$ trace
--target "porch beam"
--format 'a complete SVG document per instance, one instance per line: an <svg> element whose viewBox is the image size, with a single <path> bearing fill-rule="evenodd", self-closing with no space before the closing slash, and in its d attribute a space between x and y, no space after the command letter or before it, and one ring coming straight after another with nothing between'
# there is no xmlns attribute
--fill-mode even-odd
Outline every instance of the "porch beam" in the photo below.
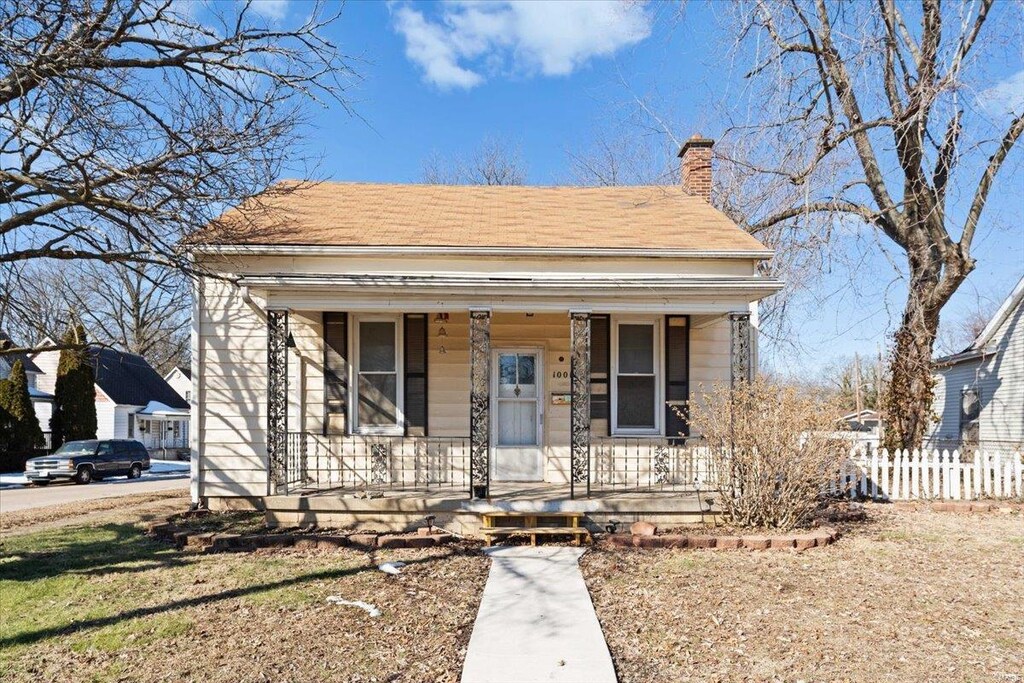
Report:
<svg viewBox="0 0 1024 683"><path fill-rule="evenodd" d="M288 418L288 371L287 342L289 333L288 324L288 310L268 309L266 313L268 346L267 365L268 392L267 397L267 432L266 437L268 460L268 495L284 492L286 481Z"/></svg>
<svg viewBox="0 0 1024 683"><path fill-rule="evenodd" d="M490 413L491 355L491 342L490 329L491 313L490 309L470 309L470 370L471 374L470 421L470 497L475 498L489 498Z"/></svg>
<svg viewBox="0 0 1024 683"><path fill-rule="evenodd" d="M591 313L587 311L570 311L570 426L571 450L570 497L575 498L577 486L584 485L588 496L590 487L589 469L591 428L590 424L591 402L590 382L591 366Z"/></svg>
<svg viewBox="0 0 1024 683"><path fill-rule="evenodd" d="M731 387L735 388L738 383L752 381L754 373L753 360L753 348L751 317L749 312L731 313L729 317L731 334L730 353Z"/></svg>

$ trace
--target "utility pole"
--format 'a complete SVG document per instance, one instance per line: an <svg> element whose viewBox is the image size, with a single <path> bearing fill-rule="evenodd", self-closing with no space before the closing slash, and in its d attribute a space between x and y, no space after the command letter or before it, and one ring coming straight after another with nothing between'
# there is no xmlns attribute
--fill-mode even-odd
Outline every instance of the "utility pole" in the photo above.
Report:
<svg viewBox="0 0 1024 683"><path fill-rule="evenodd" d="M859 354L855 352L854 361L854 384L855 394L856 418L858 423L862 424L861 414L862 410L861 389L861 374L860 369Z"/></svg>

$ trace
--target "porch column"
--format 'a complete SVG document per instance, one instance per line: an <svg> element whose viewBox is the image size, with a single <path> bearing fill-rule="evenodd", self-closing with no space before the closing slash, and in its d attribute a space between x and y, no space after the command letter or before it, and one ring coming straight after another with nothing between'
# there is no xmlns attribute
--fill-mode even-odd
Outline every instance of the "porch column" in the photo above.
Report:
<svg viewBox="0 0 1024 683"><path fill-rule="evenodd" d="M267 431L266 438L268 458L268 495L279 493L285 487L286 481L288 414L288 363L287 352L288 328L288 310L267 310L267 338L268 344L267 367L268 386L267 401Z"/></svg>
<svg viewBox="0 0 1024 683"><path fill-rule="evenodd" d="M730 360L731 378L731 386L735 387L738 382L749 382L753 380L753 370L752 329L749 313L730 313L731 338Z"/></svg>
<svg viewBox="0 0 1024 683"><path fill-rule="evenodd" d="M570 494L574 499L577 484L585 484L588 496L590 484L589 476L590 444L590 410L591 404L590 385L591 363L591 335L590 312L570 311L570 386L571 390L570 407L571 468L570 479Z"/></svg>
<svg viewBox="0 0 1024 683"><path fill-rule="evenodd" d="M470 421L470 494L472 498L489 498L490 405L491 361L490 326L491 313L489 309L470 309L470 316L471 408Z"/></svg>

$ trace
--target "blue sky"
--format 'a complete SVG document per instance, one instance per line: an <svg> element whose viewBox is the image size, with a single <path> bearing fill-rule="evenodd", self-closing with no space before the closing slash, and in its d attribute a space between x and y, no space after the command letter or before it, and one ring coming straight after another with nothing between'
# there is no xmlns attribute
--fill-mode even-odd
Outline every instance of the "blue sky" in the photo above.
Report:
<svg viewBox="0 0 1024 683"><path fill-rule="evenodd" d="M445 155L469 153L488 137L506 140L519 148L531 184L557 184L570 178L567 150L584 148L595 131L606 130L636 111L634 96L651 102L654 111L684 135L695 130L713 138L722 131L707 103L727 99L731 88L741 87L722 36L713 29L721 5L691 2L681 17L673 17L678 5L646 3L554 5L539 2L489 7L487 12L459 4L349 2L330 33L360 75L348 93L357 118L337 106L314 112L309 131L311 148L323 156L319 175L342 181L417 182L425 159L435 152ZM833 360L857 352L873 354L899 319L905 289L896 267L902 257L894 247L884 255L869 247L855 268L838 264L822 275L813 292L798 299L793 314L802 349L768 354L774 369L795 373L815 372ZM974 306L995 307L1024 273L1024 146L1018 145L996 185L973 248L979 266L945 311L943 319L955 322ZM1018 50L1008 63L990 66L990 76L1008 96L1024 102L1024 58ZM268 0L260 10L274 20L289 20L302 13L300 0ZM859 241L870 246L875 238L868 232Z"/></svg>

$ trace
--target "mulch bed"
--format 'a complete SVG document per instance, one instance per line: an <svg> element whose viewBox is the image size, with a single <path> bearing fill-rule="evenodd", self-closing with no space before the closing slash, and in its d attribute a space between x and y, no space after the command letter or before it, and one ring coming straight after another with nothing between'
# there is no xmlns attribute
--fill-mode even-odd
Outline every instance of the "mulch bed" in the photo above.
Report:
<svg viewBox="0 0 1024 683"><path fill-rule="evenodd" d="M1017 515L987 514L967 517L900 510L895 505L867 504L868 522L843 527L843 539L825 552L737 553L643 551L623 552L600 544L580 562L621 683L792 681L902 682L907 681L1024 681L1024 619L1020 607L1024 573L1020 560L1024 542L1024 526Z"/></svg>

